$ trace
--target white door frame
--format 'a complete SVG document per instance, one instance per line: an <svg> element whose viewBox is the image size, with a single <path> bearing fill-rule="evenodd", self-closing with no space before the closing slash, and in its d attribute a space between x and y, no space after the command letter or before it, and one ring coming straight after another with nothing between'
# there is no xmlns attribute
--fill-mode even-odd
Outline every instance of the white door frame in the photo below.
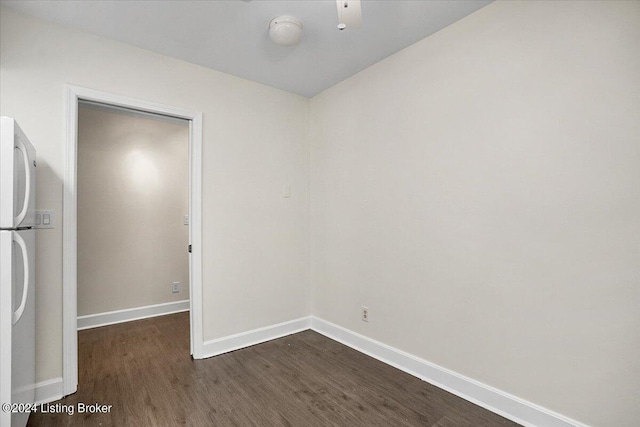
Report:
<svg viewBox="0 0 640 427"><path fill-rule="evenodd" d="M96 102L190 120L189 159L190 163L189 232L189 242L193 248L190 257L190 350L193 357L197 359L203 358L202 289L202 247L201 243L202 231L202 203L201 199L202 181L202 113L81 87L67 84L66 137L65 165L63 205L63 392L65 396L77 392L78 376L77 306L77 150L78 104L80 100Z"/></svg>

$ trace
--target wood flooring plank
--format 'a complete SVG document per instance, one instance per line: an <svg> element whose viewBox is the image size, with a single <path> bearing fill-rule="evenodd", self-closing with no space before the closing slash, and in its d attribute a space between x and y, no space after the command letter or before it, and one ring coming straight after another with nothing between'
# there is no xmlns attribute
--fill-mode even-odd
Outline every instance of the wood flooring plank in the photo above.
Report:
<svg viewBox="0 0 640 427"><path fill-rule="evenodd" d="M312 331L305 331L265 343L203 360L193 361L189 354L189 313L170 315L81 331L78 335L79 349L79 392L58 402L69 405L102 403L113 406L108 414L54 414L32 413L28 425L32 427L155 426L337 426L414 426L447 427L515 426L518 425L471 403Z"/></svg>
<svg viewBox="0 0 640 427"><path fill-rule="evenodd" d="M441 418L441 414L432 409L423 413L417 410L418 406L410 407L405 407L397 402L395 396L406 399L406 391L401 385L383 378L379 369L388 370L388 366L378 361L332 341L322 343L336 347L334 348L323 347L320 353L314 353L314 361L324 360L323 372L315 373L319 376L324 376L326 382L336 388L338 392L359 403L359 410L373 412L378 415L376 419L388 419L393 415L398 425L430 425ZM322 352L331 354L330 358L323 359L318 357ZM316 333L309 331L298 335L310 337ZM346 350L347 360L342 360L339 356Z"/></svg>

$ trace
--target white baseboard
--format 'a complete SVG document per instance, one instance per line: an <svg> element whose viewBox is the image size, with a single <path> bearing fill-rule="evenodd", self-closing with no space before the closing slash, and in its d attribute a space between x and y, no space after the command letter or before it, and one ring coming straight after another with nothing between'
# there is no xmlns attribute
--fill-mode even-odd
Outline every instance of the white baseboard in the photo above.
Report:
<svg viewBox="0 0 640 427"><path fill-rule="evenodd" d="M80 330L93 328L147 318L187 311L190 309L189 299L172 302L145 306L121 310L100 313L82 316L77 316L77 329Z"/></svg>
<svg viewBox="0 0 640 427"><path fill-rule="evenodd" d="M311 325L311 317L305 317L293 320L236 334L221 338L204 342L203 347L203 359L254 345L295 333L310 329Z"/></svg>
<svg viewBox="0 0 640 427"><path fill-rule="evenodd" d="M310 329L447 391L488 410L527 427L543 426L548 427L589 427L582 423L530 402L390 346L314 316L309 316L208 341L203 343L203 359L265 342L288 335ZM143 307L135 309L78 317L78 329L83 329L176 312L189 310L189 300L174 303ZM62 378L56 378L38 384L36 390L36 402L43 403L62 398Z"/></svg>
<svg viewBox="0 0 640 427"><path fill-rule="evenodd" d="M62 399L63 395L63 379L60 377L55 378L38 383L35 386L35 403L38 405L51 402Z"/></svg>
<svg viewBox="0 0 640 427"><path fill-rule="evenodd" d="M488 410L527 427L539 426L550 427L587 427L586 425L557 413L442 367L352 331L319 318L312 316L311 329L319 333L410 374Z"/></svg>

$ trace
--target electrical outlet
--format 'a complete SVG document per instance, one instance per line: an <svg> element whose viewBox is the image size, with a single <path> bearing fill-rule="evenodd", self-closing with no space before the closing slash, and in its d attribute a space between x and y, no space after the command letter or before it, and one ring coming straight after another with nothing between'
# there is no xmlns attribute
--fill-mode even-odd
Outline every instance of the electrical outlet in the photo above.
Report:
<svg viewBox="0 0 640 427"><path fill-rule="evenodd" d="M179 293L179 288L180 282L173 282L172 285L172 293Z"/></svg>
<svg viewBox="0 0 640 427"><path fill-rule="evenodd" d="M369 308L362 305L361 316L362 321L367 322L369 321Z"/></svg>

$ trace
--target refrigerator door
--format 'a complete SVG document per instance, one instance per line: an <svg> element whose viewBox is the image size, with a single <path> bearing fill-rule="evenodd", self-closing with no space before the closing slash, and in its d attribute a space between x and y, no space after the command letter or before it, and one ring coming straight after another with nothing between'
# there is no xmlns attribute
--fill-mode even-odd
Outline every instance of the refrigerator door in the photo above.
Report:
<svg viewBox="0 0 640 427"><path fill-rule="evenodd" d="M24 230L14 231L0 231L0 402L5 403L33 403L35 387L35 244L35 230ZM3 411L0 415L0 426L25 427L30 413L7 413Z"/></svg>
<svg viewBox="0 0 640 427"><path fill-rule="evenodd" d="M3 117L0 120L0 229L12 229L20 227L30 227L35 225L36 151L13 118Z"/></svg>

